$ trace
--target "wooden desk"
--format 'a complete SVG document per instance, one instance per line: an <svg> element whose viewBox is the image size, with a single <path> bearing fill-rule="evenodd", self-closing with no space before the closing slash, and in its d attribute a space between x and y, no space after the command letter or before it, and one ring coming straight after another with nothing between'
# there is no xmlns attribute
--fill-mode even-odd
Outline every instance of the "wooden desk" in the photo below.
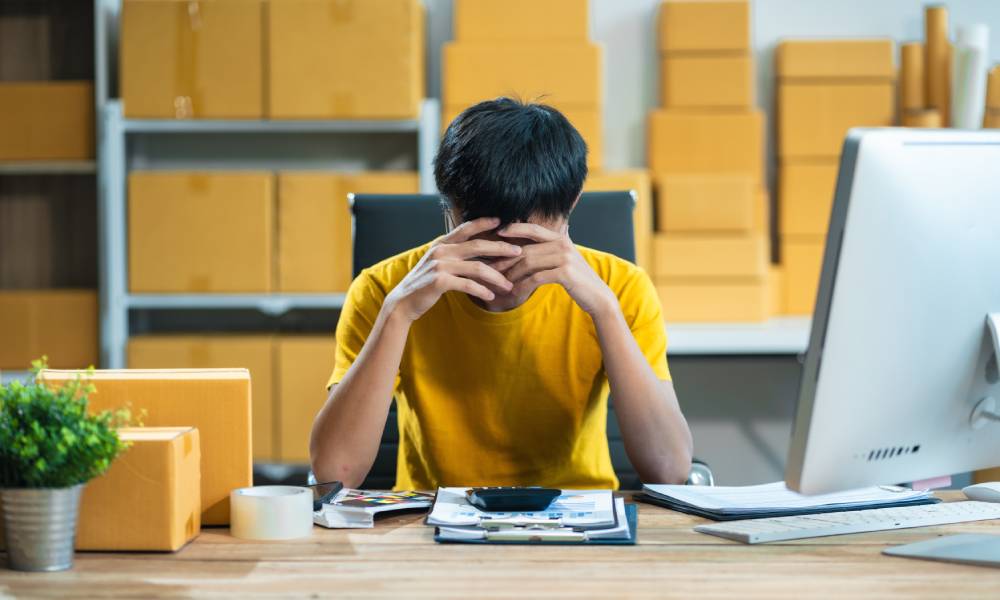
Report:
<svg viewBox="0 0 1000 600"><path fill-rule="evenodd" d="M354 597L402 596L421 597L517 596L522 597L725 597L788 598L847 596L864 597L1000 598L1000 570L887 557L880 554L883 547L958 532L1000 532L1000 521L853 535L750 547L691 531L702 519L639 504L639 545L632 547L555 547L436 545L430 529L422 524L423 514L383 519L373 530L327 530L317 527L309 539L287 542L246 542L230 537L226 529L206 529L199 538L176 554L79 553L73 571L54 574L29 574L0 570L0 596L69 598L112 597L178 598L191 596Z"/></svg>

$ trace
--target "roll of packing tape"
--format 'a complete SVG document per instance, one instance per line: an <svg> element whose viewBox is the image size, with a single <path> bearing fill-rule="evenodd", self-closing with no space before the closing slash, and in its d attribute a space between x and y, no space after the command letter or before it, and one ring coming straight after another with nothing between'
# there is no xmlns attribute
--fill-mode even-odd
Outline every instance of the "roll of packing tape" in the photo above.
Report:
<svg viewBox="0 0 1000 600"><path fill-rule="evenodd" d="M313 524L313 492L308 488L292 486L260 486L232 490L230 495L231 507L231 534L239 538L257 540L283 540L304 537L310 535Z"/></svg>

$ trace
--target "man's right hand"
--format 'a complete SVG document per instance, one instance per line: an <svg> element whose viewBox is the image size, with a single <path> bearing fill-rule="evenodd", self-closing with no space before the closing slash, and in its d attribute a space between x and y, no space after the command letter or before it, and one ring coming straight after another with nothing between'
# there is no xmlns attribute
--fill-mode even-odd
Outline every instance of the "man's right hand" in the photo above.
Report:
<svg viewBox="0 0 1000 600"><path fill-rule="evenodd" d="M477 258L508 258L520 256L521 247L505 242L471 238L499 227L500 220L496 218L480 218L463 223L432 244L423 257L387 297L384 305L411 322L416 320L434 305L446 291L459 291L486 301L494 300L495 295L486 285L507 292L514 286L500 272Z"/></svg>

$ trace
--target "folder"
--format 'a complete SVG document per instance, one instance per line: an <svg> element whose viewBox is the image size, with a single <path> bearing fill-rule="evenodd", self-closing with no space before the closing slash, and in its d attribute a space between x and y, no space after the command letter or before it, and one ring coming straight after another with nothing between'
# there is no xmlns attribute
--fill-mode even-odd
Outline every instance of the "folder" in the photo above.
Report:
<svg viewBox="0 0 1000 600"><path fill-rule="evenodd" d="M572 531L572 528L557 528L520 531L517 536L510 534L497 534L491 535L487 532L480 538L461 538L447 535L450 528L439 526L435 528L434 541L440 543L498 544L506 545L635 545L637 540L637 506L633 504L625 504L623 499L619 498L615 500L621 504L629 537L613 538L604 538L594 535L602 530Z"/></svg>

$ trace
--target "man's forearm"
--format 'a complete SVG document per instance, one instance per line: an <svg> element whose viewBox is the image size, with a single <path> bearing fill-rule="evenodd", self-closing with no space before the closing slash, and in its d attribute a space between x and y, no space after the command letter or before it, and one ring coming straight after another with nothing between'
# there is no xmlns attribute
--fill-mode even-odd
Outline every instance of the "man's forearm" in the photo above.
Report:
<svg viewBox="0 0 1000 600"><path fill-rule="evenodd" d="M651 483L683 483L691 466L692 440L686 421L681 412L671 383L658 379L642 353L616 302L594 316L594 320L618 420L628 456L642 480Z"/></svg>
<svg viewBox="0 0 1000 600"><path fill-rule="evenodd" d="M341 382L334 386L314 422L310 443L312 468L318 480L338 480L349 486L356 487L363 481L376 457L392 398L394 382L398 371L410 324L407 320L394 313L391 307L384 305L359 355Z"/></svg>

